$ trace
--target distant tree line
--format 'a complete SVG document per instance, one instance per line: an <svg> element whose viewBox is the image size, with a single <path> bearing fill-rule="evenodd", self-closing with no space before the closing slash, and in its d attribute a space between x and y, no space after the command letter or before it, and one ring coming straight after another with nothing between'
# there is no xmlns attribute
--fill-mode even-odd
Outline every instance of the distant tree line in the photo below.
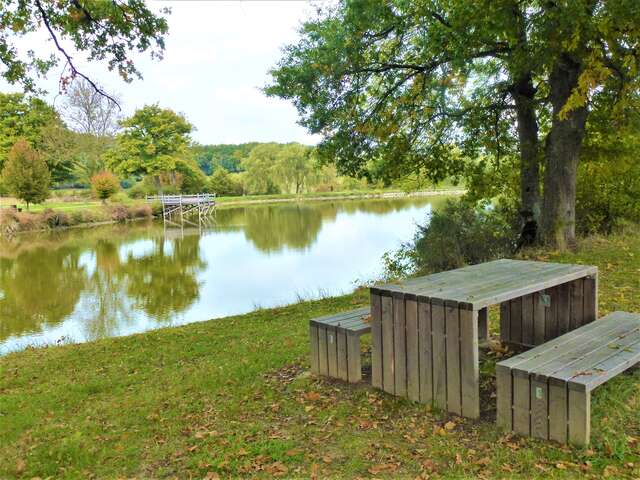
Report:
<svg viewBox="0 0 640 480"><path fill-rule="evenodd" d="M92 188L96 198L106 201L122 187L132 197L141 197L158 192L171 193L211 192L220 195L270 194L367 188L371 182L339 176L333 166L319 163L315 147L296 143L263 143L253 142L240 144L200 145L191 138L193 126L183 115L157 105L147 105L137 110L128 118L122 118L114 103L104 96L98 94L87 81L80 79L72 83L62 103L57 108L36 97L17 93L0 93L0 169L3 173L0 193L13 195L27 203L40 203L48 197L50 188Z"/></svg>

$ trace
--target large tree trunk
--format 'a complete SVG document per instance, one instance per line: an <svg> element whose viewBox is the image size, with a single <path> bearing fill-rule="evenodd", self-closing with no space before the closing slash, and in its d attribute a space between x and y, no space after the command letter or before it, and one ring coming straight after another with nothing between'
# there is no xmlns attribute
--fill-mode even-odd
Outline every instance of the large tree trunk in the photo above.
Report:
<svg viewBox="0 0 640 480"><path fill-rule="evenodd" d="M544 195L542 223L544 241L550 245L562 249L573 246L575 242L575 210L577 171L588 111L587 106L570 110L562 120L559 115L576 85L583 67L568 55L562 54L556 62L550 75L550 90L553 113L551 129L546 139L545 154Z"/></svg>
<svg viewBox="0 0 640 480"><path fill-rule="evenodd" d="M531 75L527 75L515 84L513 91L513 95L516 107L521 161L520 173L521 185L521 209L531 213L536 222L539 222L540 212L540 151L538 133L538 126L534 102L535 92Z"/></svg>

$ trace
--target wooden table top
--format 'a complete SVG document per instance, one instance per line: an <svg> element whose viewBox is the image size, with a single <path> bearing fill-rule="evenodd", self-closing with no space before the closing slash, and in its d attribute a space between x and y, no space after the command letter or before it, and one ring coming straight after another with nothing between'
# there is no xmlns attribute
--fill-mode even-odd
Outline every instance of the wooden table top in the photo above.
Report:
<svg viewBox="0 0 640 480"><path fill-rule="evenodd" d="M594 266L505 259L498 260L398 282L381 285L376 285L371 288L371 294L389 295L411 299L455 301L470 309L476 310L511 299L536 292L584 277L597 275L598 269Z"/></svg>

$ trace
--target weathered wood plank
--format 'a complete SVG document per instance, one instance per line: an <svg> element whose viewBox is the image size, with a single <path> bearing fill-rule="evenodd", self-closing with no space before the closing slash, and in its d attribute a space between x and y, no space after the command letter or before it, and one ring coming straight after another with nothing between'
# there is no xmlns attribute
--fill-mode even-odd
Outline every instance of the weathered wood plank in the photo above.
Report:
<svg viewBox="0 0 640 480"><path fill-rule="evenodd" d="M335 314L319 317L312 319L311 322L312 323L320 325L334 325L342 321L363 316L369 314L371 308L367 307L364 307L356 309L350 311L342 312Z"/></svg>
<svg viewBox="0 0 640 480"><path fill-rule="evenodd" d="M319 371L320 375L329 376L328 361L327 341L326 328L324 327L318 327L319 345Z"/></svg>
<svg viewBox="0 0 640 480"><path fill-rule="evenodd" d="M568 418L567 411L567 405L568 397L566 384L561 384L549 382L548 386L549 392L549 439L562 443L566 443L567 439L567 422Z"/></svg>
<svg viewBox="0 0 640 480"><path fill-rule="evenodd" d="M443 302L433 298L431 302L432 336L433 360L432 366L433 370L433 387L434 405L439 408L446 410L447 404L447 376L445 324L445 308Z"/></svg>
<svg viewBox="0 0 640 480"><path fill-rule="evenodd" d="M338 376L337 357L338 359L337 346L337 338L336 331L335 327L328 326L326 329L327 345L328 372L328 376L335 378L339 378Z"/></svg>
<svg viewBox="0 0 640 480"><path fill-rule="evenodd" d="M420 403L433 403L433 382L432 359L433 352L432 345L431 306L428 301L418 301L418 308L419 347L419 365Z"/></svg>
<svg viewBox="0 0 640 480"><path fill-rule="evenodd" d="M407 362L406 339L406 330L405 303L403 298L393 297L394 346L395 389L395 395L403 397L407 397Z"/></svg>
<svg viewBox="0 0 640 480"><path fill-rule="evenodd" d="M571 330L570 327L570 283L560 284L557 288L558 300L557 310L558 328L558 332L560 335L566 333Z"/></svg>
<svg viewBox="0 0 640 480"><path fill-rule="evenodd" d="M539 292L533 293L533 334L534 338L533 340L535 345L542 345L545 341L545 308L542 303Z"/></svg>
<svg viewBox="0 0 640 480"><path fill-rule="evenodd" d="M502 342L506 342L510 341L511 335L510 324L511 326L510 317L510 301L500 303L500 338Z"/></svg>
<svg viewBox="0 0 640 480"><path fill-rule="evenodd" d="M530 435L530 385L529 378L525 376L513 375L513 430L517 433L526 436Z"/></svg>
<svg viewBox="0 0 640 480"><path fill-rule="evenodd" d="M346 334L347 348L347 364L348 381L351 383L356 383L360 381L362 377L360 341L360 336L356 334Z"/></svg>
<svg viewBox="0 0 640 480"><path fill-rule="evenodd" d="M558 301L557 288L553 288L545 290L545 294L549 296L550 302L549 306L545 310L546 319L545 321L546 327L545 336L545 340L556 338L559 334L557 313Z"/></svg>
<svg viewBox="0 0 640 480"><path fill-rule="evenodd" d="M577 390L569 387L568 392L569 417L568 422L568 438L570 443L579 446L585 446L589 443L590 433L590 392Z"/></svg>
<svg viewBox="0 0 640 480"><path fill-rule="evenodd" d="M617 323L623 324L628 326L633 324L633 318L625 318L628 314L623 314L623 312L615 312L597 322L585 325L573 331L566 335L550 340L542 345L506 360L499 362L510 368L516 367L529 371L537 366L546 362L548 357L554 357L558 355L557 350L560 348L566 349L568 343L580 343L584 339L599 336L608 331L612 327L603 320L612 315Z"/></svg>
<svg viewBox="0 0 640 480"><path fill-rule="evenodd" d="M560 264L512 260L499 260L469 267L393 284L374 286L371 292L403 292L419 295L451 299L464 303L470 303L475 310L510 299L515 298L587 276L597 274L597 268L592 266Z"/></svg>
<svg viewBox="0 0 640 480"><path fill-rule="evenodd" d="M515 343L522 344L522 325L523 321L522 310L522 297L518 297L510 301L510 333L511 331L510 341Z"/></svg>
<svg viewBox="0 0 640 480"><path fill-rule="evenodd" d="M527 295L521 298L522 304L522 344L530 346L534 344L534 317L533 295Z"/></svg>
<svg viewBox="0 0 640 480"><path fill-rule="evenodd" d="M460 308L459 312L460 334L460 349L461 401L462 415L469 418L479 418L480 414L479 381L479 376L478 319L480 312Z"/></svg>
<svg viewBox="0 0 640 480"><path fill-rule="evenodd" d="M376 294L371 294L371 313L372 317L371 322L372 343L371 350L372 376L372 386L376 388L382 389L383 384L382 381L382 327L381 297Z"/></svg>
<svg viewBox="0 0 640 480"><path fill-rule="evenodd" d="M502 428L508 430L512 430L513 426L513 391L511 370L499 364L496 367L496 381L497 403L497 425Z"/></svg>
<svg viewBox="0 0 640 480"><path fill-rule="evenodd" d="M489 309L483 308L478 311L478 338L480 343L488 342L489 338L488 310Z"/></svg>
<svg viewBox="0 0 640 480"><path fill-rule="evenodd" d="M531 380L531 436L542 439L548 439L549 432L548 427L548 408L549 396L547 382L542 382L535 380Z"/></svg>
<svg viewBox="0 0 640 480"><path fill-rule="evenodd" d="M337 348L337 378L342 379L340 380L348 381L348 373L347 350L347 335L346 331L338 329L336 332Z"/></svg>
<svg viewBox="0 0 640 480"><path fill-rule="evenodd" d="M584 300L583 323L591 323L597 319L598 311L598 279L597 274L595 275L584 279L583 289Z"/></svg>
<svg viewBox="0 0 640 480"><path fill-rule="evenodd" d="M584 279L579 279L571 282L570 293L570 329L573 330L588 322L583 321L584 316L583 293Z"/></svg>
<svg viewBox="0 0 640 480"><path fill-rule="evenodd" d="M310 347L310 366L312 374L319 374L319 348L318 327L315 325L311 324L309 325Z"/></svg>
<svg viewBox="0 0 640 480"><path fill-rule="evenodd" d="M462 414L461 385L460 345L460 324L458 303L453 301L445 301L446 345L447 379L447 410L458 415Z"/></svg>
<svg viewBox="0 0 640 480"><path fill-rule="evenodd" d="M382 331L382 340L383 390L391 394L395 394L394 356L394 337L393 314L393 309L392 298L388 296L381 296L381 303Z"/></svg>
<svg viewBox="0 0 640 480"><path fill-rule="evenodd" d="M405 300L406 336L407 379L407 396L410 400L420 402L420 393L419 372L420 368L419 359L419 340L418 317L418 305L416 300Z"/></svg>
<svg viewBox="0 0 640 480"><path fill-rule="evenodd" d="M614 353L606 359L596 363L596 359L592 360L595 364L586 371L577 372L575 376L571 377L569 381L575 384L582 384L586 389L590 391L626 370L631 368L640 363L640 341L639 336L636 332L636 343L626 342L624 346L620 345L616 345L616 349Z"/></svg>
<svg viewBox="0 0 640 480"><path fill-rule="evenodd" d="M629 324L625 322L620 324L609 324L610 328L606 328L596 336L586 336L576 337L569 334L569 341L554 355L545 355L536 362L530 362L525 366L529 372L542 377L551 377L566 380L572 377L578 372L583 372L587 370L599 359L606 359L611 353L610 343L614 342L622 348L626 346L629 340L624 338L618 338L622 335L629 333ZM637 332L638 324L632 322L633 327ZM524 370L521 365L517 365L516 370Z"/></svg>

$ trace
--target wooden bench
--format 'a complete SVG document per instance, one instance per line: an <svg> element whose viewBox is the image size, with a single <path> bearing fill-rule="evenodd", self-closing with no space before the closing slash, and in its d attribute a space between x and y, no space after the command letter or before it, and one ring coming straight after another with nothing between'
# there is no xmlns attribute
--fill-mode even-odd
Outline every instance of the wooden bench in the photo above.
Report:
<svg viewBox="0 0 640 480"><path fill-rule="evenodd" d="M311 369L313 373L330 377L337 378L353 383L358 383L362 379L361 368L360 336L371 331L369 322L370 308L366 307L334 315L312 319L310 325Z"/></svg>
<svg viewBox="0 0 640 480"><path fill-rule="evenodd" d="M497 390L497 421L500 426L522 435L580 445L588 445L590 436L590 394L592 390L640 361L640 315L621 312L615 312L552 340L531 350L496 364Z"/></svg>

